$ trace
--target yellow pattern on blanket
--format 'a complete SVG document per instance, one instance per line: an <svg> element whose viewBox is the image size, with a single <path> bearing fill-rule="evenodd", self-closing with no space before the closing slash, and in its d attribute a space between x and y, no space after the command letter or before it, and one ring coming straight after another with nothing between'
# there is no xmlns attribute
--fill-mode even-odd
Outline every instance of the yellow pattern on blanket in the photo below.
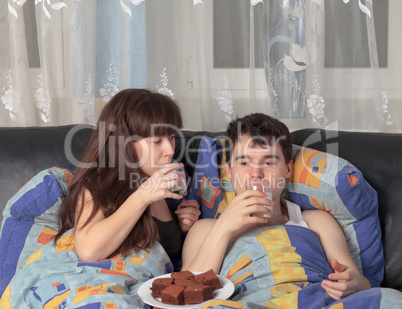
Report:
<svg viewBox="0 0 402 309"><path fill-rule="evenodd" d="M291 281L292 282L302 282L307 281L307 276L303 267L300 267L301 259L300 255L295 252L296 248L292 246L285 228L279 228L275 229L270 229L256 235L258 242L262 244L269 257L273 278L276 284L279 284Z"/></svg>

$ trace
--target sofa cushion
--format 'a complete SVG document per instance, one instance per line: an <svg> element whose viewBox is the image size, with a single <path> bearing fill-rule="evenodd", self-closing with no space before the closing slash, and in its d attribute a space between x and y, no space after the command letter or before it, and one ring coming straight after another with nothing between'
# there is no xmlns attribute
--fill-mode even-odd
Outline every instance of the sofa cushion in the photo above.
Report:
<svg viewBox="0 0 402 309"><path fill-rule="evenodd" d="M63 199L67 191L68 185L71 181L73 175L68 169L51 168L41 172L35 176L9 200L3 213L3 219L0 242L0 296L16 272L24 266L29 256L47 243L52 240L58 228L58 207Z"/></svg>
<svg viewBox="0 0 402 309"><path fill-rule="evenodd" d="M383 250L381 240L381 229L377 213L378 209L377 193L365 180L359 170L347 161L337 156L293 145L294 164L293 173L286 186L292 200L304 209L320 209L331 213L343 229L351 254L360 270L373 286L379 286L383 278L384 268ZM233 188L225 173L223 141L205 136L200 143L199 155L197 161L189 194L186 199L196 199L201 206L201 218L217 218L223 212L227 205L234 196Z"/></svg>
<svg viewBox="0 0 402 309"><path fill-rule="evenodd" d="M78 125L53 126L43 127L0 127L0 160L1 164L0 183L0 221L2 221L1 213L2 213L8 200L25 184L35 175L43 170L53 166L59 166L74 170L76 166L93 130L93 125L85 124Z"/></svg>

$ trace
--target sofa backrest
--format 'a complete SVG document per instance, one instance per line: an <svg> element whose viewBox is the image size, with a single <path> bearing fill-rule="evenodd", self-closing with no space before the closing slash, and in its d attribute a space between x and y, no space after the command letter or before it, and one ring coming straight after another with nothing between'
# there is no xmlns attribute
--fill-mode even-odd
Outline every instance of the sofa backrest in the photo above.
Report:
<svg viewBox="0 0 402 309"><path fill-rule="evenodd" d="M366 181L378 192L379 215L382 232L382 239L385 261L385 273L382 286L402 290L402 223L402 134L355 132L329 131L313 129L303 129L292 132L293 143L302 146L333 154L343 158L357 167L362 173Z"/></svg>
<svg viewBox="0 0 402 309"><path fill-rule="evenodd" d="M0 128L0 217L0 222L2 222L2 213L8 200L25 184L34 176L39 172L50 167L59 167L71 169L75 168L70 156L78 160L84 149L87 143L93 126L85 125L66 125L68 126L46 127L20 127Z"/></svg>

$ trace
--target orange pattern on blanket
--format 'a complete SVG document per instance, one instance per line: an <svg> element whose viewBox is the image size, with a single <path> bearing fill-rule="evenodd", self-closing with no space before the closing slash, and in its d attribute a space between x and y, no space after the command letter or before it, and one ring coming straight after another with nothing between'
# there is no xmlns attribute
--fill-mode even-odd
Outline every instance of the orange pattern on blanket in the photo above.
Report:
<svg viewBox="0 0 402 309"><path fill-rule="evenodd" d="M248 272L243 274L244 275L239 276L236 280L233 281L234 286L235 285L241 282L245 279L253 275L253 270L252 270Z"/></svg>
<svg viewBox="0 0 402 309"><path fill-rule="evenodd" d="M252 263L247 254L244 254L241 258L232 265L228 272L226 276L226 278L230 279L231 277L239 271Z"/></svg>
<svg viewBox="0 0 402 309"><path fill-rule="evenodd" d="M116 284L112 286L108 283L93 287L87 285L79 288L76 291L76 298L74 298L73 303L75 305L81 301L87 298L92 295L107 294L117 294L122 295L124 291L124 288Z"/></svg>
<svg viewBox="0 0 402 309"><path fill-rule="evenodd" d="M120 272L124 272L125 270L126 262L123 260L116 260L113 265L113 270Z"/></svg>
<svg viewBox="0 0 402 309"><path fill-rule="evenodd" d="M66 181L66 183L71 183L71 182L73 178L73 174L67 170L66 169L62 169L57 167L53 167L51 168L56 169L62 171L64 173Z"/></svg>
<svg viewBox="0 0 402 309"><path fill-rule="evenodd" d="M37 242L44 245L52 241L57 233L57 231L53 229L48 227L44 227L41 232L37 240Z"/></svg>

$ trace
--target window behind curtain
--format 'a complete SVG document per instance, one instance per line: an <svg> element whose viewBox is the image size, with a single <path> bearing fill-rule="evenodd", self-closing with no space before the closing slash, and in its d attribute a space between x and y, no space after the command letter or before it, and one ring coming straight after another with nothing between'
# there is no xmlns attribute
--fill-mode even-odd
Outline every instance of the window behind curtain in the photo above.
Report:
<svg viewBox="0 0 402 309"><path fill-rule="evenodd" d="M366 26L366 15L357 8L357 1L350 1L347 5L342 1L325 1L325 68L359 68L370 67L368 49L362 50L357 58L353 49L353 43L359 40L359 46L368 46ZM213 7L213 58L214 68L242 68L249 67L250 15L250 2L242 0L215 0ZM377 47L380 67L387 67L388 35L388 0L373 1L373 7ZM261 28L262 19L260 14L261 4L254 6L255 30L255 51L256 67L262 68L261 42L258 38L262 35ZM355 26L358 19L361 30ZM337 44L343 41L342 45ZM337 58L338 54L342 57Z"/></svg>

